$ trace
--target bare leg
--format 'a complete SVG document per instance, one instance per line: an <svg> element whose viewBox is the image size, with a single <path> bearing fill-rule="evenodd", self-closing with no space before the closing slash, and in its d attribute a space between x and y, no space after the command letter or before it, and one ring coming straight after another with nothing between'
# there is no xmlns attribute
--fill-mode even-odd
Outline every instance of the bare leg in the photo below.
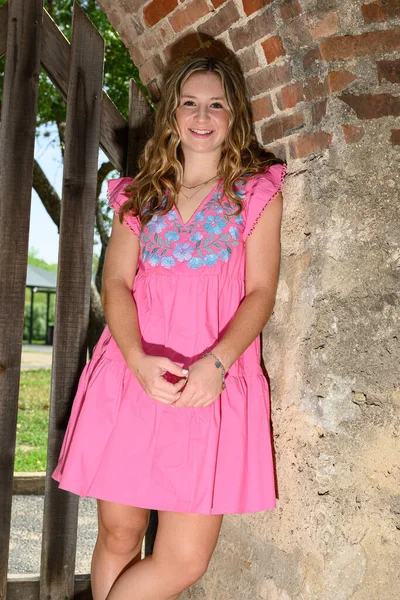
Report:
<svg viewBox="0 0 400 600"><path fill-rule="evenodd" d="M217 542L223 515L209 515L178 513L163 511L159 511L159 520L153 555L147 557L125 571L113 586L106 600L175 600L181 593L201 577L206 571L211 557Z"/></svg>
<svg viewBox="0 0 400 600"><path fill-rule="evenodd" d="M92 559L91 577L93 600L105 600L114 582L125 569L139 561L142 543L147 526L150 512L149 510L98 500L98 535Z"/></svg>

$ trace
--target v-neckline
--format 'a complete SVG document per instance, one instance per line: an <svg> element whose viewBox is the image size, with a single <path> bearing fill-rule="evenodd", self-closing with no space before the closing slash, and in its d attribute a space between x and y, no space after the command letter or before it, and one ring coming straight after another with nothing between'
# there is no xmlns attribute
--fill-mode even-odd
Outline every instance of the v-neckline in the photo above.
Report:
<svg viewBox="0 0 400 600"><path fill-rule="evenodd" d="M215 185L198 206L189 219L185 222L183 220L180 212L176 204L175 203L174 208L178 216L181 223L184 227L188 225L199 211L199 210L211 196L218 188L222 180L222 178L220 178Z"/></svg>

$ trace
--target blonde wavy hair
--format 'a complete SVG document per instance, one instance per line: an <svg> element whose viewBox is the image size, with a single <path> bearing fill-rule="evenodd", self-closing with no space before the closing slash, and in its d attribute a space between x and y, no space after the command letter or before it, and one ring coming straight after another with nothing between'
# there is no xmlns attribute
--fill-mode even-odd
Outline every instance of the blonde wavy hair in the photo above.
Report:
<svg viewBox="0 0 400 600"><path fill-rule="evenodd" d="M180 103L180 97L182 86L193 73L206 71L218 74L221 79L230 115L226 138L223 145L217 173L223 181L223 192L237 207L235 215L243 211L243 203L236 191L239 183L257 173L264 172L267 166L283 162L261 148L256 139L253 131L251 110L247 95L243 74L238 66L212 57L194 57L182 59L167 72L164 82L162 96L156 111L154 133L146 145L139 160L139 171L133 182L124 190L129 199L121 207L119 216L121 223L125 214L139 217L143 227L154 215L165 215L175 204L176 198L182 184L184 168L184 156L181 148L179 131L175 115Z"/></svg>

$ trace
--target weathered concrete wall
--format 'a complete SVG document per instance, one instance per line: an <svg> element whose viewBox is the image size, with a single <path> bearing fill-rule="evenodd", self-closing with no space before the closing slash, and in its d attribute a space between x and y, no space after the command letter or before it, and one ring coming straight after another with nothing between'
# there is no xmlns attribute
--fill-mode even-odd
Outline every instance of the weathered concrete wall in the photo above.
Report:
<svg viewBox="0 0 400 600"><path fill-rule="evenodd" d="M265 362L271 378L272 411L279 492L278 509L253 515L226 516L218 546L207 574L183 598L218 600L392 600L399 597L400 462L399 316L399 229L400 3L396 0L299 0L212 0L131 2L103 0L99 3L125 41L143 77L156 98L159 68L177 49L207 43L205 34L216 37L237 53L242 62L252 96L258 138L288 160L290 175L286 183L281 275L275 311L263 334Z"/></svg>

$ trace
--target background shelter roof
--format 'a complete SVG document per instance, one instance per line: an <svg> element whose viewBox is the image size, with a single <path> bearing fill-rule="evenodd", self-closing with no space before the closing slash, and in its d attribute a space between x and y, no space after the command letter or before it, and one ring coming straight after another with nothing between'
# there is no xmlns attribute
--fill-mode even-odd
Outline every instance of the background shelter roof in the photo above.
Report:
<svg viewBox="0 0 400 600"><path fill-rule="evenodd" d="M36 287L41 289L56 290L57 273L49 271L33 265L28 265L27 272L26 287Z"/></svg>

